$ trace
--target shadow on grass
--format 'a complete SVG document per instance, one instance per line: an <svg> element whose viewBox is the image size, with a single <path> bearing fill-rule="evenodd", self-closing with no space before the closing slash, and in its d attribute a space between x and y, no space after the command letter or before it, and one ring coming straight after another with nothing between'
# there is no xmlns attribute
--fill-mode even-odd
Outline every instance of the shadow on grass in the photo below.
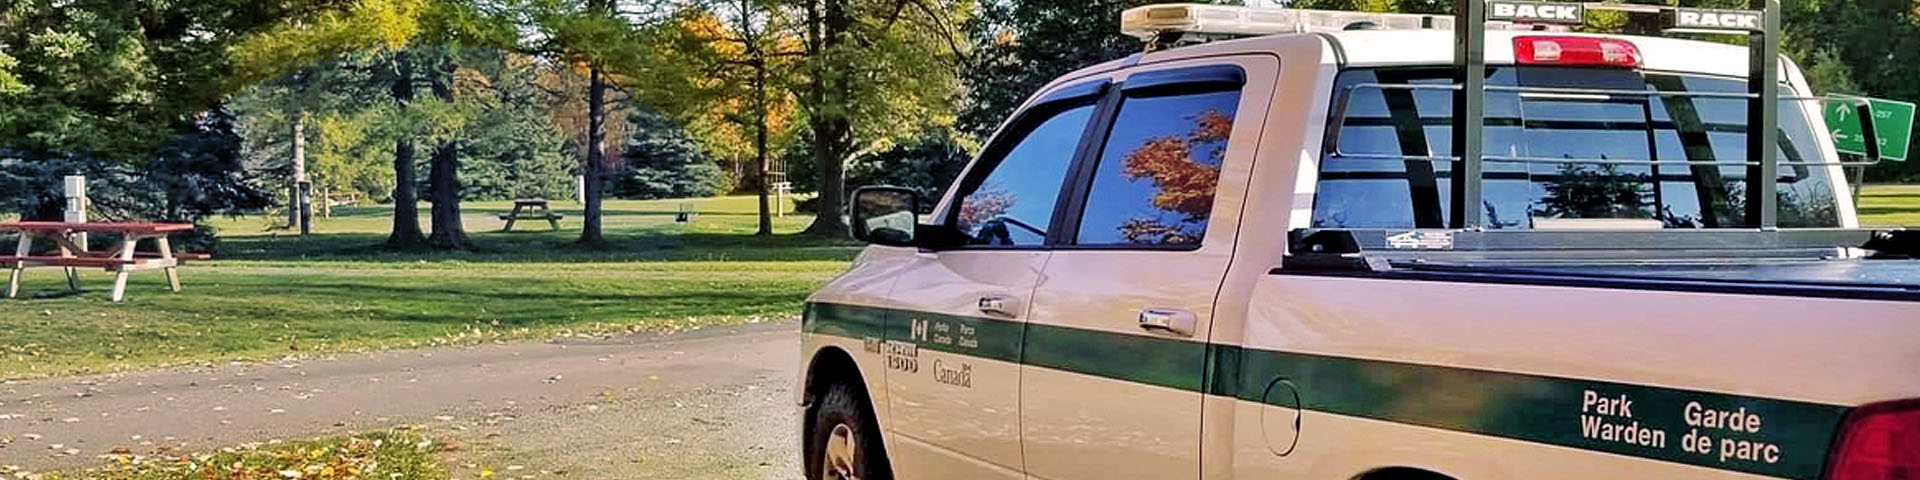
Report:
<svg viewBox="0 0 1920 480"><path fill-rule="evenodd" d="M1891 192L1863 192L1860 196L1864 199L1908 201L1920 202L1920 192L1916 192L1912 193L1904 192L1895 193Z"/></svg>
<svg viewBox="0 0 1920 480"><path fill-rule="evenodd" d="M673 216L681 213L677 211L661 210L605 210L602 215L609 216ZM759 214L755 211L705 211L703 212L695 212L697 216L737 216L754 217ZM562 212L562 210L556 210L556 212Z"/></svg>
<svg viewBox="0 0 1920 480"><path fill-rule="evenodd" d="M430 261L451 260L508 263L554 262L567 263L657 261L845 261L857 254L861 244L848 240L836 240L801 234L762 236L719 233L607 233L605 248L585 248L574 244L576 232L475 232L468 234L472 247L465 250L438 250L423 248L398 248L385 245L385 234L359 233L312 234L306 237L288 236L251 236L222 238L214 257L222 260L295 261Z"/></svg>
<svg viewBox="0 0 1920 480"><path fill-rule="evenodd" d="M1872 207L1857 207L1857 213L1863 216L1886 215L1915 214L1920 214L1920 208L1912 207L1885 207L1876 206Z"/></svg>

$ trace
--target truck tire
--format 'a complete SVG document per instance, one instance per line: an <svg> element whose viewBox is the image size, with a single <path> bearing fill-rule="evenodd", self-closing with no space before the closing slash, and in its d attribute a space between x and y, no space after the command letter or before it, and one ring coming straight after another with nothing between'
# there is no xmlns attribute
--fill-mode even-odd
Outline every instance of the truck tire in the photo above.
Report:
<svg viewBox="0 0 1920 480"><path fill-rule="evenodd" d="M880 431L865 394L857 387L838 381L826 389L812 418L812 431L808 433L806 471L808 480L891 480L891 473L880 438Z"/></svg>

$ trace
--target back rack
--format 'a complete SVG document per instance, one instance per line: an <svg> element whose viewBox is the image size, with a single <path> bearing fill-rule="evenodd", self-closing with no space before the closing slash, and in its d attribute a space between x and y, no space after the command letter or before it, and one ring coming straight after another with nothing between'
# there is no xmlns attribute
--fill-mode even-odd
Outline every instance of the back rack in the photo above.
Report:
<svg viewBox="0 0 1920 480"><path fill-rule="evenodd" d="M1455 0L1455 61L1453 67L1453 100L1451 138L1453 173L1451 177L1450 228L1476 230L1484 228L1482 196L1485 98L1489 87L1485 82L1487 25L1491 6L1504 19L1529 19L1546 23L1581 23L1587 9L1599 9L1670 13L1675 31L1746 34L1748 39L1749 73L1747 78L1746 181L1746 227L1764 230L1777 230L1778 127L1780 91L1779 39L1780 31L1779 0L1749 0L1749 10L1710 10L1648 5L1617 5L1499 0ZM1700 20L1711 15L1713 27ZM1549 10L1556 15L1541 15Z"/></svg>
<svg viewBox="0 0 1920 480"><path fill-rule="evenodd" d="M1212 40L1281 33L1305 33L1365 29L1453 29L1455 44L1450 84L1399 84L1375 83L1352 85L1338 93L1325 141L1327 154L1354 158L1447 161L1451 163L1449 217L1444 228L1370 229L1301 229L1293 231L1289 256L1327 256L1340 265L1351 259L1373 269L1400 262L1444 261L1453 255L1432 255L1450 250L1476 257L1498 251L1566 252L1577 251L1672 255L1728 255L1744 248L1755 250L1740 256L1832 257L1838 249L1898 245L1890 250L1920 255L1920 237L1862 229L1778 229L1778 184L1781 166L1866 166L1880 162L1870 104L1865 98L1842 96L1781 96L1780 0L1749 0L1748 10L1707 9L1654 5L1505 0L1454 0L1454 15L1397 14L1281 9L1252 9L1203 5L1154 5L1127 10L1122 19L1123 30L1146 41L1149 51ZM1745 225L1701 230L1543 230L1509 231L1487 228L1482 200L1483 164L1496 163L1735 165L1746 167ZM1663 33L1745 35L1749 54L1746 93L1487 86L1486 42L1488 29L1564 32L1583 23L1588 10L1662 14L1668 26ZM1746 100L1746 159L1721 161L1584 158L1545 158L1485 154L1486 95L1490 92L1566 96L1619 102L1619 98L1694 97ZM1338 140L1354 90L1362 89L1441 90L1451 92L1451 156L1340 153ZM1780 103L1784 100L1839 100L1856 105L1867 138L1863 162L1780 160ZM1375 250L1394 253L1383 257L1359 254Z"/></svg>

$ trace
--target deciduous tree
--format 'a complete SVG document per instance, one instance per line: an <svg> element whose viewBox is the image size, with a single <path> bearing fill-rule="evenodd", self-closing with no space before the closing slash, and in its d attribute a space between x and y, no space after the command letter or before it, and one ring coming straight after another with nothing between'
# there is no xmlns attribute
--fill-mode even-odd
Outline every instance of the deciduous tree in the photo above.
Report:
<svg viewBox="0 0 1920 480"><path fill-rule="evenodd" d="M803 80L799 89L819 185L818 214L806 233L831 237L846 237L849 231L841 213L844 209L846 164L861 149L880 149L929 125L953 124L952 97L965 50L962 27L974 10L973 2L922 0L789 0L804 17L806 56Z"/></svg>

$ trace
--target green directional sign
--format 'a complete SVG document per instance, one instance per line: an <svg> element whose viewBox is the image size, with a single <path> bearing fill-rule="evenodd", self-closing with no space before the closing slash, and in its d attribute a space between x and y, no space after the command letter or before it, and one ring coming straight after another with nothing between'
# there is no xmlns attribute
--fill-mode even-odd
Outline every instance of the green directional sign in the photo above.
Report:
<svg viewBox="0 0 1920 480"><path fill-rule="evenodd" d="M1866 155L1866 140L1857 109L1859 99L1869 102L1873 116L1874 136L1877 140L1881 159L1892 161L1904 161L1908 156L1916 109L1913 103L1876 99L1835 98L1827 100L1823 105L1823 115L1830 130L1837 150L1843 153Z"/></svg>

